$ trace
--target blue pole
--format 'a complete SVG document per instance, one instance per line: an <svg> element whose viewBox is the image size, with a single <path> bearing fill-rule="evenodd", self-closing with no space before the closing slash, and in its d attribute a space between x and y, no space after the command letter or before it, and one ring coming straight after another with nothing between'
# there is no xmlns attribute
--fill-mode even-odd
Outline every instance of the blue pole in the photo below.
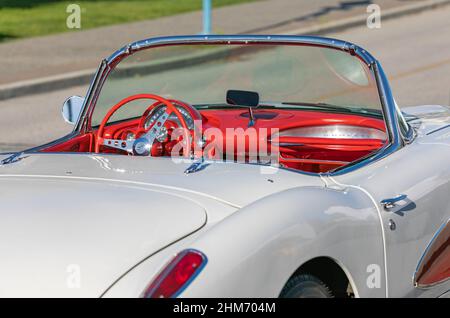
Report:
<svg viewBox="0 0 450 318"><path fill-rule="evenodd" d="M211 0L203 0L203 34L211 34Z"/></svg>

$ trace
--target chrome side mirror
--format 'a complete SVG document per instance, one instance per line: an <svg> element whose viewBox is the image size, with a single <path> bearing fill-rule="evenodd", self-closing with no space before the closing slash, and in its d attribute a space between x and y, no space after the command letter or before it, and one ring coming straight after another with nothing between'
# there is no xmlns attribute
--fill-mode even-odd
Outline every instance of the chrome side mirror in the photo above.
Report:
<svg viewBox="0 0 450 318"><path fill-rule="evenodd" d="M79 116L81 112L84 102L84 98L79 96L74 96L67 98L63 105L62 110L62 115L65 121L70 124L73 125L76 123Z"/></svg>

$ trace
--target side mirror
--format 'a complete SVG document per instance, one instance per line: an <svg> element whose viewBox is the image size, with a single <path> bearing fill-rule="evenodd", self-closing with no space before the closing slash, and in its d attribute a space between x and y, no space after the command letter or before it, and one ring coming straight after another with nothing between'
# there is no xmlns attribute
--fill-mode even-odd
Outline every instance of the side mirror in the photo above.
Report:
<svg viewBox="0 0 450 318"><path fill-rule="evenodd" d="M81 112L84 102L84 98L79 96L73 96L66 99L66 100L63 105L62 110L62 115L65 121L73 126L77 121Z"/></svg>

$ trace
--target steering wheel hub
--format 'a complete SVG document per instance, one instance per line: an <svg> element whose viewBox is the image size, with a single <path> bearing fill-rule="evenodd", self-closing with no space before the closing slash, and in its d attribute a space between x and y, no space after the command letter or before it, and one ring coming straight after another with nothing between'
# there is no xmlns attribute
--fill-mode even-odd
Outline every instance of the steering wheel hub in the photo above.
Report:
<svg viewBox="0 0 450 318"><path fill-rule="evenodd" d="M141 156L148 156L150 155L152 146L149 140L145 138L139 138L135 140L133 144L133 154Z"/></svg>

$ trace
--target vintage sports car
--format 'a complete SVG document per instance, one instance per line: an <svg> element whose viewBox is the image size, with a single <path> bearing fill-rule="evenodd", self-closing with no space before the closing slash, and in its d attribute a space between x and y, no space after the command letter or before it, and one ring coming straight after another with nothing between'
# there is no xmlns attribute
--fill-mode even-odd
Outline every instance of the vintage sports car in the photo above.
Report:
<svg viewBox="0 0 450 318"><path fill-rule="evenodd" d="M70 97L63 106L63 117L75 126L72 133L48 144L17 153L1 155L0 174L1 220L0 224L1 248L0 296L79 297L450 297L450 110L440 106L397 107L387 79L378 61L362 48L341 40L302 36L185 36L153 38L129 44L102 61L85 97Z"/></svg>

